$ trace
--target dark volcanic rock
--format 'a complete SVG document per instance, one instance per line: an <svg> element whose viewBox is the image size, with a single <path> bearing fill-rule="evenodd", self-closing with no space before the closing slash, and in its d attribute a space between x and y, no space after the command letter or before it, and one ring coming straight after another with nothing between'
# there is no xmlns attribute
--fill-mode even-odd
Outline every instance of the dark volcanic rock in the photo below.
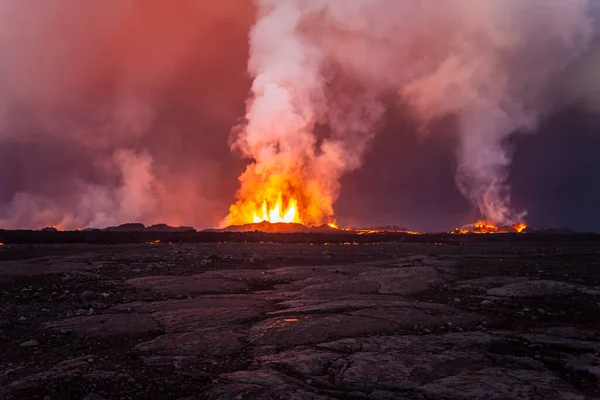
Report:
<svg viewBox="0 0 600 400"><path fill-rule="evenodd" d="M164 224L156 224L146 228L147 231L152 232L195 232L195 229L192 227L184 226L176 227L172 227L168 225Z"/></svg>
<svg viewBox="0 0 600 400"><path fill-rule="evenodd" d="M270 318L256 324L250 329L249 340L257 344L271 344L292 345L316 343L338 338L361 335L413 331L415 326L432 328L444 325L449 322L457 326L465 326L476 325L483 319L478 316L460 313L449 307L425 305L419 306L391 307L373 307L351 312L326 314L292 314ZM322 311L336 311L337 305L331 307L325 303L320 305Z"/></svg>
<svg viewBox="0 0 600 400"><path fill-rule="evenodd" d="M198 329L192 332L168 334L163 335L151 341L142 343L136 346L135 350L141 353L177 356L198 356L211 357L228 355L236 352L240 350L242 346L241 340L242 335L240 330L228 328L208 328L206 329Z"/></svg>
<svg viewBox="0 0 600 400"><path fill-rule="evenodd" d="M217 326L243 324L257 319L269 309L267 302L248 296L242 297L215 296L211 297L203 297L186 300L167 301L148 303L137 303L120 305L112 309L113 312L122 312L127 311L151 313L153 318L168 332L185 332Z"/></svg>
<svg viewBox="0 0 600 400"><path fill-rule="evenodd" d="M118 226L106 227L108 228L103 229L104 231L111 232L142 232L146 230L146 227L141 223L125 223L127 224L122 224Z"/></svg>
<svg viewBox="0 0 600 400"><path fill-rule="evenodd" d="M92 291L87 290L83 292L80 297L84 300L89 300L94 299L98 296L97 295L96 293Z"/></svg>
<svg viewBox="0 0 600 400"><path fill-rule="evenodd" d="M132 278L126 282L138 288L148 289L157 293L175 295L202 294L234 293L242 291L248 288L248 285L243 282L223 279L207 279L202 275L195 275L191 276L153 276L138 278Z"/></svg>
<svg viewBox="0 0 600 400"><path fill-rule="evenodd" d="M311 228L298 223L272 223L265 221L264 222L241 225L232 225L220 230L214 230L212 231L233 232L248 232L259 231L269 233L303 233L310 232Z"/></svg>
<svg viewBox="0 0 600 400"><path fill-rule="evenodd" d="M159 232L164 233L187 232L195 232L194 228L185 226L177 227L172 227L168 225L164 224L157 224L147 227L146 227L141 223L127 223L117 226L108 227L102 230L108 232Z"/></svg>
<svg viewBox="0 0 600 400"><path fill-rule="evenodd" d="M106 336L135 334L149 332L157 330L159 326L155 320L150 315L144 314L106 314L100 315L75 317L56 321L46 324L46 327L58 330L63 330L87 337L102 337Z"/></svg>
<svg viewBox="0 0 600 400"><path fill-rule="evenodd" d="M503 368L487 368L482 370L466 374L455 375L421 386L415 390L430 398L449 400L460 399L486 399L493 400L516 399L556 399L583 400L584 396L572 388L551 372L544 372L524 370L511 370Z"/></svg>
<svg viewBox="0 0 600 400"><path fill-rule="evenodd" d="M599 356L600 276L598 269L599 246L591 242L530 240L528 235L465 236L440 239L426 237L427 243L324 244L316 240L306 244L267 243L268 234L256 234L264 243L147 244L165 243L181 234L96 232L112 240L136 242L112 246L84 245L7 245L0 248L0 352L0 398L9 400L39 398L80 400L92 392L108 399L322 399L559 399L599 398L600 390ZM79 232L59 232L58 237L84 235ZM319 237L301 233L281 238Z"/></svg>
<svg viewBox="0 0 600 400"><path fill-rule="evenodd" d="M527 281L512 283L500 287L489 289L485 292L489 295L503 297L523 297L546 296L558 295L571 293L579 289L586 290L586 288L566 282L547 280L527 280Z"/></svg>
<svg viewBox="0 0 600 400"><path fill-rule="evenodd" d="M104 397L92 392L91 392L85 396L82 400L108 400L105 398Z"/></svg>

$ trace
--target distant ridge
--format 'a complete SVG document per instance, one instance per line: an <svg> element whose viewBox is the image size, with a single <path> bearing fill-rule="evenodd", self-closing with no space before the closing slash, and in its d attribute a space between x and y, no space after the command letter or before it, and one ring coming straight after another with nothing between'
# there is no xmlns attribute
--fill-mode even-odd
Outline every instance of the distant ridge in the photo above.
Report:
<svg viewBox="0 0 600 400"><path fill-rule="evenodd" d="M164 224L157 224L146 227L141 223L127 223L116 226L108 227L101 231L114 232L195 232L196 230L192 227L183 226L177 227L172 227L168 225Z"/></svg>
<svg viewBox="0 0 600 400"><path fill-rule="evenodd" d="M334 233L339 231L326 225L310 227L297 223L271 223L267 221L262 221L264 222L239 225L233 225L220 229L207 229L202 232L250 232L259 231L267 233Z"/></svg>

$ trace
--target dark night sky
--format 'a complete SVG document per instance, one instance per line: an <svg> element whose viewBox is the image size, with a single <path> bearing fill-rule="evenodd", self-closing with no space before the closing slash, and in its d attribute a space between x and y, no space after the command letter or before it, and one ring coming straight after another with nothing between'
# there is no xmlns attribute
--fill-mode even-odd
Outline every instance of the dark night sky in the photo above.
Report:
<svg viewBox="0 0 600 400"><path fill-rule="evenodd" d="M340 219L361 224L380 225L393 224L426 231L438 231L470 222L478 215L454 186L454 137L430 135L419 141L408 126L392 119L375 139L371 151L367 154L363 168L344 177L342 193L337 208ZM545 119L536 132L513 135L510 145L514 152L514 160L510 170L513 203L516 209L528 211L527 221L534 227L568 227L580 231L600 231L600 182L597 177L600 172L600 118L576 107L553 114Z"/></svg>

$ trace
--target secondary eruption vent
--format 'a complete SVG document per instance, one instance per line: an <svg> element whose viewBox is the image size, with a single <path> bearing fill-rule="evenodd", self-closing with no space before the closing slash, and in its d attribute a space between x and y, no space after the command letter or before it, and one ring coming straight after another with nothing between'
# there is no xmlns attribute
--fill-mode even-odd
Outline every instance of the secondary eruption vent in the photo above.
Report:
<svg viewBox="0 0 600 400"><path fill-rule="evenodd" d="M512 233L524 233L527 227L526 223L522 221L518 223L510 225L499 226L492 222L488 221L484 221L480 220L473 224L468 224L454 230L449 233L456 234L468 234L472 233L481 234Z"/></svg>

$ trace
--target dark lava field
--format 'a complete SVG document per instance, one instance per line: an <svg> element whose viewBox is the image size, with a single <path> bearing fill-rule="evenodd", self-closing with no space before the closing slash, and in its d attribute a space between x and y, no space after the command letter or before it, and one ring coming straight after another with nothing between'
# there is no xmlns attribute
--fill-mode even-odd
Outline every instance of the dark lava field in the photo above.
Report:
<svg viewBox="0 0 600 400"><path fill-rule="evenodd" d="M121 235L117 233L46 235L2 232L0 250L0 398L52 400L151 399L376 399L600 399L600 238L592 235L337 235L195 234Z"/></svg>

